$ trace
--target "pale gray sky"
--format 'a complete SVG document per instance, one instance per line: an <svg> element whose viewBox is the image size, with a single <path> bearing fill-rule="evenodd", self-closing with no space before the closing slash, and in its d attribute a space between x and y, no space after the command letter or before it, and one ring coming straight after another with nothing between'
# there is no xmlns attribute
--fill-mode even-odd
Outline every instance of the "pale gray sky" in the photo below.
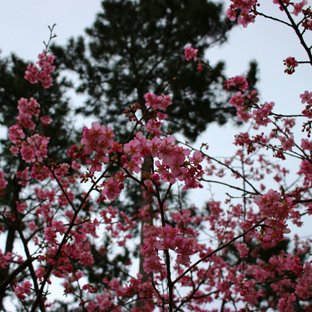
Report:
<svg viewBox="0 0 312 312"><path fill-rule="evenodd" d="M296 75L290 76L282 74L284 69L282 60L289 56L294 56L300 58L304 55L297 39L292 31L286 27L260 17L255 23L246 29L239 27L232 31L229 42L222 47L208 51L207 56L210 60L215 61L222 59L226 60L228 75L234 75L239 74L246 69L249 61L253 58L259 62L260 72L260 91L264 100L273 100L283 105L279 108L282 112L285 108L290 112L297 99L297 94L310 87L311 77L307 69L308 65L300 67L297 71ZM4 56L13 51L22 57L34 61L37 55L43 48L42 42L48 38L48 25L57 24L56 30L57 36L55 42L62 45L71 36L82 34L84 29L92 23L96 14L100 7L101 0L55 0L51 1L43 0L0 0L0 48ZM280 14L278 8L269 0L264 0L263 10L269 13Z"/></svg>
<svg viewBox="0 0 312 312"><path fill-rule="evenodd" d="M260 69L260 88L263 99L283 102L281 110L293 106L289 103L297 100L297 94L311 85L306 65L299 68L296 75L290 76L282 74L284 69L282 60L289 56L302 57L303 53L298 41L293 32L286 27L260 17L255 23L246 29L239 27L232 31L229 42L222 47L208 51L207 56L210 60L215 61L222 59L226 60L228 75L236 75L242 73L251 59L258 60ZM34 61L37 55L43 48L42 42L48 38L48 25L57 24L56 30L57 36L55 42L62 45L71 36L82 34L84 29L93 22L96 14L100 7L101 0L55 0L51 1L43 0L0 0L0 48L4 56L13 51L22 57ZM263 10L269 13L280 14L278 8L269 0L264 0Z"/></svg>

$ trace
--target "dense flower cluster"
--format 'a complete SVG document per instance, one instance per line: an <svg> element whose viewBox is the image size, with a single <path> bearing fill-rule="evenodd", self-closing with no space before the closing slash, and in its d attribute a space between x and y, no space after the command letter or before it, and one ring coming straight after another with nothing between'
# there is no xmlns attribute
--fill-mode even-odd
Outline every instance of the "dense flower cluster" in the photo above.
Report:
<svg viewBox="0 0 312 312"><path fill-rule="evenodd" d="M30 83L35 84L39 82L41 83L44 88L49 88L52 86L53 82L51 75L55 69L55 67L53 64L55 60L55 56L44 51L40 55L39 53L37 65L31 64L29 64L25 73L25 79L29 81Z"/></svg>
<svg viewBox="0 0 312 312"><path fill-rule="evenodd" d="M226 13L228 18L232 21L234 21L238 18L238 23L244 26L245 28L249 24L254 22L256 14L255 13L255 8L258 2L258 0L231 0L231 4L229 8Z"/></svg>
<svg viewBox="0 0 312 312"><path fill-rule="evenodd" d="M31 133L35 131L37 122L36 119L38 119L40 112L40 104L33 98L28 99L22 98L18 102L18 108L19 114L17 118L17 123L11 126L8 134L10 141L14 144L11 148L11 152L16 156L20 153L23 160L29 163L42 162L46 157L47 159L49 138L35 132L33 135L27 135L27 132Z"/></svg>
<svg viewBox="0 0 312 312"><path fill-rule="evenodd" d="M279 241L283 240L284 234L289 232L286 222L288 215L289 217L290 210L293 206L293 202L290 197L282 198L281 194L271 189L265 194L260 196L255 196L255 202L259 207L261 216L266 218L266 221L264 223L263 230L261 233L261 239L264 246L269 247L275 246Z"/></svg>
<svg viewBox="0 0 312 312"><path fill-rule="evenodd" d="M30 295L31 293L31 289L32 285L29 281L25 281L20 284L15 286L14 289L14 291L16 295L19 299L24 300L26 296Z"/></svg>
<svg viewBox="0 0 312 312"><path fill-rule="evenodd" d="M303 115L308 118L312 118L312 92L306 91L304 93L300 95L301 101L303 104L307 104L302 112Z"/></svg>
<svg viewBox="0 0 312 312"><path fill-rule="evenodd" d="M188 45L184 49L184 54L185 60L189 62L189 61L193 61L192 60L196 62L197 61L197 57L198 49L196 49Z"/></svg>
<svg viewBox="0 0 312 312"><path fill-rule="evenodd" d="M150 107L155 110L161 110L165 111L168 107L168 106L172 104L171 98L170 96L162 95L157 96L157 95L152 93L148 93L144 95L144 98L146 102L146 106L149 107Z"/></svg>
<svg viewBox="0 0 312 312"><path fill-rule="evenodd" d="M200 59L198 59L198 49L193 48L192 46L188 44L184 49L184 57L187 62L194 61L192 62L197 62L197 66L196 68L198 72L202 72L204 68L203 61Z"/></svg>
<svg viewBox="0 0 312 312"><path fill-rule="evenodd" d="M241 76L235 76L225 81L224 86L225 90L235 92L230 98L229 103L236 108L237 112L237 116L244 122L248 121L252 117L258 118L256 117L261 113L256 111L252 115L250 112L252 107L257 107L258 98L257 95L258 95L256 90L250 90L248 83L245 77Z"/></svg>
<svg viewBox="0 0 312 312"><path fill-rule="evenodd" d="M0 171L0 192L5 189L7 185L7 181L6 181L4 172L1 170Z"/></svg>

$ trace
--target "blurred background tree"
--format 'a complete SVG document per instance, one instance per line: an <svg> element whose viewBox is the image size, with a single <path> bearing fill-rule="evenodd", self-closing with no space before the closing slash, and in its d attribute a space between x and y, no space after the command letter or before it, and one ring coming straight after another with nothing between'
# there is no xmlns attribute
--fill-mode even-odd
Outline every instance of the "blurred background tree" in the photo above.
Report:
<svg viewBox="0 0 312 312"><path fill-rule="evenodd" d="M190 44L199 50L199 55L204 56L211 47L224 43L233 25L224 15L222 5L211 1L203 0L142 0L138 1L126 0L104 0L102 4L102 11L98 13L94 24L86 30L85 35L75 38L71 38L65 47L55 46L51 48L62 67L78 74L79 82L76 91L86 94L88 98L82 106L76 108L76 112L88 116L93 115L105 124L110 124L118 134L125 134L127 119L122 113L130 104L137 103L144 108L144 94L148 92L173 94L173 104L169 109L170 131L183 133L188 139L195 140L198 135L206 129L208 123L217 122L222 125L235 114L233 109L229 106L223 93L224 71L225 64L221 61L214 65L209 65L205 59L204 70L198 73L194 63L185 63L183 56L184 45ZM256 64L250 66L250 82L254 88L256 69Z"/></svg>

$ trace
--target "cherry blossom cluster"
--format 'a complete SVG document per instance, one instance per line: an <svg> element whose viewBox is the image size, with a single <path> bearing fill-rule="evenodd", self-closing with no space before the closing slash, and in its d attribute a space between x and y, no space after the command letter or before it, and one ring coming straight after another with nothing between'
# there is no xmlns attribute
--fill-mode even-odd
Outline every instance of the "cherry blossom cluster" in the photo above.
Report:
<svg viewBox="0 0 312 312"><path fill-rule="evenodd" d="M147 107L150 107L155 110L161 110L165 111L168 107L168 106L172 104L172 101L170 96L166 95L157 95L152 93L148 93L144 95L144 97L146 104Z"/></svg>
<svg viewBox="0 0 312 312"><path fill-rule="evenodd" d="M261 16L272 19L287 25L292 28L293 28L300 42L305 48L309 61L303 61L300 63L308 63L312 60L311 49L306 42L305 33L312 30L312 9L307 0L298 1L280 0L273 0L274 4L278 5L280 10L286 13L285 15L286 19L281 19L277 17L269 15L261 11L261 1L257 0L231 0L230 5L226 12L227 17L232 21L237 23L245 27L254 22L257 16ZM292 74L295 72L295 68L298 66L298 62L295 57L291 56L284 60L285 69L284 72L288 74Z"/></svg>
<svg viewBox="0 0 312 312"><path fill-rule="evenodd" d="M303 115L308 118L312 118L312 92L306 91L304 93L300 95L301 100L302 104L306 104L304 110L302 112Z"/></svg>
<svg viewBox="0 0 312 312"><path fill-rule="evenodd" d="M55 67L53 64L55 60L55 56L45 51L40 54L39 53L37 65L33 64L29 64L25 73L25 79L31 83L32 84L37 84L39 81L45 89L49 88L52 86L53 82L51 75L55 69Z"/></svg>
<svg viewBox="0 0 312 312"><path fill-rule="evenodd" d="M267 218L263 226L263 230L261 233L262 239L261 237L262 243L266 246L271 247L276 245L280 241L284 239L284 233L288 233L286 221L289 215L290 210L293 206L293 201L290 197L282 198L280 193L270 189L266 194L259 196L255 196L255 203L259 206L261 216Z"/></svg>
<svg viewBox="0 0 312 312"><path fill-rule="evenodd" d="M86 163L90 165L92 164L91 171L93 172L97 171L101 171L102 165L108 162L109 160L108 156L110 151L113 146L114 140L113 142L114 135L111 128L106 128L108 127L103 126L96 122L93 122L91 128L84 127L81 142L85 155L93 155L92 159L87 160Z"/></svg>
<svg viewBox="0 0 312 312"><path fill-rule="evenodd" d="M266 262L260 259L257 259L255 264L248 264L241 267L239 275L236 273L237 279L235 284L241 294L250 305L254 305L257 299L264 296L267 300L268 308L277 308L281 311L295 311L296 302L308 300L311 295L311 290L307 283L311 277L311 265L308 261L304 266L300 259L303 250L300 247L299 250L292 255L290 254L283 253L271 256L268 262ZM272 291L278 294L278 299L276 303L265 286L268 281L274 281L270 283ZM249 249L248 252L253 254L256 257L260 257L259 252L255 249ZM310 306L305 304L306 310L309 310ZM250 277L246 279L246 273ZM304 280L306 275L307 282Z"/></svg>
<svg viewBox="0 0 312 312"><path fill-rule="evenodd" d="M46 158L47 158L49 138L34 132L37 126L37 122L40 112L40 104L33 98L28 99L22 98L18 101L18 108L19 114L17 118L17 123L9 128L9 138L12 143L11 151L15 156L21 153L22 159L27 162L34 163L37 161L42 162ZM38 119L44 126L45 124L50 123L51 119L47 117ZM28 136L28 133L33 134Z"/></svg>
<svg viewBox="0 0 312 312"><path fill-rule="evenodd" d="M0 192L5 189L7 185L7 181L6 181L4 172L1 170L0 171Z"/></svg>
<svg viewBox="0 0 312 312"><path fill-rule="evenodd" d="M249 24L254 22L256 16L255 12L255 8L258 3L258 0L231 0L231 3L229 8L226 13L228 18L232 21L236 21L237 18L238 23L245 27Z"/></svg>
<svg viewBox="0 0 312 312"><path fill-rule="evenodd" d="M146 226L145 230L144 230L146 234L144 242L141 248L144 259L144 268L146 273L161 273L163 279L166 275L165 264L161 260L159 253L160 251L169 250L175 251L176 255L177 253L176 265L181 265L188 266L190 263L190 256L197 252L197 243L195 238L191 238L186 236L180 232L179 228L174 228L169 225L165 225L164 227Z"/></svg>
<svg viewBox="0 0 312 312"><path fill-rule="evenodd" d="M225 81L224 86L225 90L235 92L231 97L229 101L230 104L235 107L237 111L237 115L241 120L245 122L249 120L253 116L250 112L252 107L257 107L256 105L258 101L258 95L256 90L249 90L248 81L242 76L235 76ZM258 113L255 110L254 116L257 118Z"/></svg>
<svg viewBox="0 0 312 312"><path fill-rule="evenodd" d="M39 264L35 272L41 286L52 275L63 280L65 294L76 294L75 286L83 290L79 297L80 303L89 311L121 309L121 303L126 304L135 296L140 296L144 309L152 310L157 306L168 305L168 293L162 290L167 280L171 280L170 293L175 306L183 305L189 310L200 310L201 305L219 299L225 300L237 293L236 302L255 306L265 293L265 288L258 290L258 284L265 284L272 279L277 280L273 286L279 295L278 308L291 310L296 300L307 301L310 295L309 284L302 281L304 272L311 272L309 264L303 264L298 257L287 254L270 257L271 266L260 262L255 265L231 265L225 262L227 248L222 254L212 256L215 250L198 241L199 229L203 226L213 232L216 238L225 243L236 239L241 227L246 232L246 241L235 244L241 259L247 259L252 249L249 244L259 240L264 248L270 248L283 241L287 228L286 222L290 216L300 222L300 216L295 208L295 200L302 197L300 187L294 193L286 194L272 190L262 193L258 192L249 203L249 207L243 220L243 205L233 205L226 214L222 202L210 201L208 205L208 216L202 217L193 209L178 211L170 211L161 197L159 188L167 185L168 189L176 183L184 183L184 189L200 187L205 173L203 162L209 160L203 152L190 150L177 144L175 137L155 135L148 139L144 134L145 125L125 144L116 143L113 130L96 122L89 128L84 128L80 144L72 147L67 154L72 158L71 169L80 170L86 165L89 170L73 178L69 176L70 164L42 165L47 158L46 143L29 122L28 128L19 121L10 131L10 138L15 147L19 148L23 160L38 171L36 178L40 180L51 178L59 185L59 190L36 188L35 193L39 204L31 215L32 208L24 202L17 203L17 212L28 218L28 230L32 232L33 241L42 253L39 258ZM77 212L82 212L87 202L74 209L70 208L75 202L74 186L80 181L91 181L94 189L100 193L98 204L117 199L124 187L126 179L137 181L137 175L141 170L145 157L154 158L154 168L141 182L142 188L154 196L155 213L153 224L144 224L144 239L140 249L143 260L143 267L147 277L138 276L123 283L118 280L103 280L103 287L83 282L84 273L75 266L89 267L95 264L91 249L91 238L97 239L101 227L105 228L105 233L117 242L120 247L126 246L132 238L131 230L135 222L126 214L111 206L100 211L100 218L81 218ZM273 121L267 116L273 113L273 103L266 103L260 107L255 100L248 115L258 126L266 126ZM273 166L263 158L258 162L264 165L259 172L255 171L253 162L245 158L241 150L237 155L252 169L249 174L246 170L244 176L248 181L261 180L261 170L283 172L279 166ZM156 110L155 118L171 104L171 97L149 93L146 97L146 108ZM17 297L24 302L38 292L38 287L28 281L22 281L13 287ZM234 77L226 82L226 89L242 93L243 101L248 101L248 85L244 77ZM20 113L28 114L33 118L40 116L40 106L33 100L23 100L18 103ZM262 136L251 139L247 133L236 138L237 145L267 145L269 138ZM297 279L290 287L296 291L285 291L284 275L293 271ZM226 174L208 162L207 173L222 177ZM17 173L21 184L26 184L29 177L29 168ZM137 220L149 219L149 206L137 213ZM181 301L175 292L183 286L191 289ZM312 143L307 138L301 143L302 150L311 151ZM12 254L1 255L5 267L11 262ZM109 175L105 174L109 166L118 166L119 170ZM285 127L280 132L285 132L293 124L285 119ZM308 184L311 180L308 168L303 173ZM195 265L191 258L196 256L203 265ZM208 287L215 295L205 295L204 287ZM172 282L171 269L175 268L177 278ZM243 176L237 171L231 169L237 180ZM23 144L29 144L32 148L28 155ZM42 233L36 230L39 223L44 227ZM260 215L251 207L255 204L259 207ZM96 173L100 173L102 178L96 183ZM310 97L306 94L303 102L310 102ZM229 161L221 165L229 167L233 164ZM261 228L250 231L259 222ZM248 153L252 155L255 149L249 149ZM192 289L196 284L204 286ZM29 131L33 131L32 136L27 136ZM142 310L134 307L132 311ZM274 269L279 265L279 270Z"/></svg>
<svg viewBox="0 0 312 312"><path fill-rule="evenodd" d="M184 55L185 59L187 62L192 61L192 60L196 62L197 61L197 57L198 49L196 49L192 47L189 45L187 45L184 49Z"/></svg>
<svg viewBox="0 0 312 312"><path fill-rule="evenodd" d="M284 60L284 64L286 67L284 71L285 73L289 74L293 74L295 71L295 69L298 65L298 63L294 57L289 57Z"/></svg>
<svg viewBox="0 0 312 312"><path fill-rule="evenodd" d="M198 55L197 57L198 51L198 49L194 48L189 44L184 48L184 57L187 62L194 61L192 62L197 62L197 70L198 72L202 72L204 67L203 66L203 62L199 59L198 61Z"/></svg>
<svg viewBox="0 0 312 312"><path fill-rule="evenodd" d="M244 27L247 27L250 23L254 23L256 16L260 14L261 16L261 12L258 12L258 7L261 7L261 4L259 0L231 0L231 3L226 13L228 18L232 21L236 21ZM300 22L304 29L311 30L311 9L309 6L308 1L304 0L298 2L294 1L294 2L287 0L273 0L273 3L279 6L281 10L287 10L295 16L302 14L303 18Z"/></svg>
<svg viewBox="0 0 312 312"><path fill-rule="evenodd" d="M141 277L131 278L127 285L122 285L118 279L114 279L110 280L104 279L103 283L105 286L105 292L95 295L94 299L89 301L87 304L87 311L95 312L98 311L115 311L122 312L122 307L120 306L120 302L126 302L132 298L137 294L139 298L144 298L144 308L148 311L152 311L155 307L155 303L151 300L147 299L149 298L156 297L157 294L149 281L147 282L143 281ZM85 284L82 289L89 291L91 295L95 291L90 284ZM142 311L142 307L135 307L130 310L136 312Z"/></svg>
<svg viewBox="0 0 312 312"><path fill-rule="evenodd" d="M5 269L9 264L12 259L12 254L10 253L3 254L1 250L0 251L0 269Z"/></svg>
<svg viewBox="0 0 312 312"><path fill-rule="evenodd" d="M155 169L153 174L151 174L150 178L154 183L159 184L162 182L173 184L177 181L183 181L185 184L184 189L200 187L200 183L198 181L203 172L200 164L203 158L200 152L195 152L191 154L190 150L177 145L174 137L166 137L162 139L158 137L155 137L151 139L146 139L141 132L138 132L133 140L125 144L123 149L124 153L122 157L123 166L129 173L139 173L143 160L145 156L151 156L155 158Z"/></svg>
<svg viewBox="0 0 312 312"><path fill-rule="evenodd" d="M32 284L28 281L26 281L19 284L14 287L14 291L16 295L19 299L24 300L26 297L27 296L31 294L31 290Z"/></svg>

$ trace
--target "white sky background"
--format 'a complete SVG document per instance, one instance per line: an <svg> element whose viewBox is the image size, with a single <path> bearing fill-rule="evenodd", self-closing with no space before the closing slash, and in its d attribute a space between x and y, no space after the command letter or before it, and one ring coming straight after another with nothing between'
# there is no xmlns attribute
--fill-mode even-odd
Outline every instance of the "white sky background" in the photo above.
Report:
<svg viewBox="0 0 312 312"><path fill-rule="evenodd" d="M220 48L215 48L208 51L206 57L213 63L219 60L226 60L227 75L232 76L244 73L250 60L258 61L260 71L259 76L260 80L259 85L262 101L276 101L278 113L292 113L299 103L299 94L306 90L311 89L311 78L309 65L299 66L294 75L287 75L283 73L284 68L282 60L289 56L294 56L300 60L304 57L303 51L294 33L284 25L258 17L255 24L251 25L246 29L238 27L231 31L229 41ZM53 41L59 44L65 44L70 36L76 36L82 34L84 29L92 24L100 7L101 0L55 0L51 1L37 0L0 0L0 43L1 57L6 56L13 52L25 59L36 61L37 56L44 48L43 41L47 41L49 34L47 26L57 24L55 31L58 37ZM272 0L262 0L263 11L273 15L280 14L277 6L272 4ZM217 130L228 132L229 126ZM310 43L312 38L310 34ZM226 0L225 3L230 3Z"/></svg>
<svg viewBox="0 0 312 312"><path fill-rule="evenodd" d="M259 87L262 101L275 101L277 112L290 114L299 112L301 108L299 95L306 90L311 90L311 84L310 65L300 65L293 76L284 74L283 59L289 56L293 56L300 60L307 60L294 32L283 25L258 17L255 24L251 25L246 29L237 26L230 34L229 41L220 48L215 48L208 51L206 56L212 64L220 60L225 60L228 76L243 74L251 60L256 60L259 65ZM0 41L1 57L7 56L12 52L27 60L36 61L37 55L44 49L43 42L48 40L49 34L47 26L57 24L55 31L57 36L54 42L64 45L69 37L83 34L83 30L92 24L100 7L101 0L55 0L51 1L37 0L0 0ZM198 142L208 142L212 155L225 156L230 156L233 137L237 130L229 124L220 128L215 125L210 125L207 131L199 138ZM277 7L272 4L272 0L261 0L266 3L262 10L273 15L280 14ZM196 201L199 205L207 199L207 189L196 195ZM310 235L312 231L305 228L300 235ZM306 220L311 223L311 218ZM310 34L310 45L312 37Z"/></svg>
<svg viewBox="0 0 312 312"><path fill-rule="evenodd" d="M226 60L227 75L232 76L244 73L250 60L256 60L259 65L259 87L262 101L275 101L277 113L292 113L298 110L298 105L300 105L299 94L306 90L311 90L311 78L309 65L301 65L293 76L284 74L283 59L289 56L294 56L300 60L305 57L294 32L283 25L258 17L255 24L251 25L246 29L238 27L231 31L229 41L220 48L215 48L208 51L206 57L213 63L219 60ZM13 52L25 59L36 61L37 56L43 49L43 42L48 40L49 32L47 26L57 24L55 31L58 37L53 41L59 44L65 44L69 37L83 34L83 30L92 24L100 7L101 0L55 0L51 1L37 0L0 0L0 43L1 57L6 56ZM200 138L207 142L215 149L216 153L224 155L232 141L231 128L230 124L221 128L210 124L208 131ZM263 11L273 15L280 14L277 6L272 4L272 0L261 0ZM223 139L224 144L220 145L220 135ZM228 4L229 0L223 1Z"/></svg>

